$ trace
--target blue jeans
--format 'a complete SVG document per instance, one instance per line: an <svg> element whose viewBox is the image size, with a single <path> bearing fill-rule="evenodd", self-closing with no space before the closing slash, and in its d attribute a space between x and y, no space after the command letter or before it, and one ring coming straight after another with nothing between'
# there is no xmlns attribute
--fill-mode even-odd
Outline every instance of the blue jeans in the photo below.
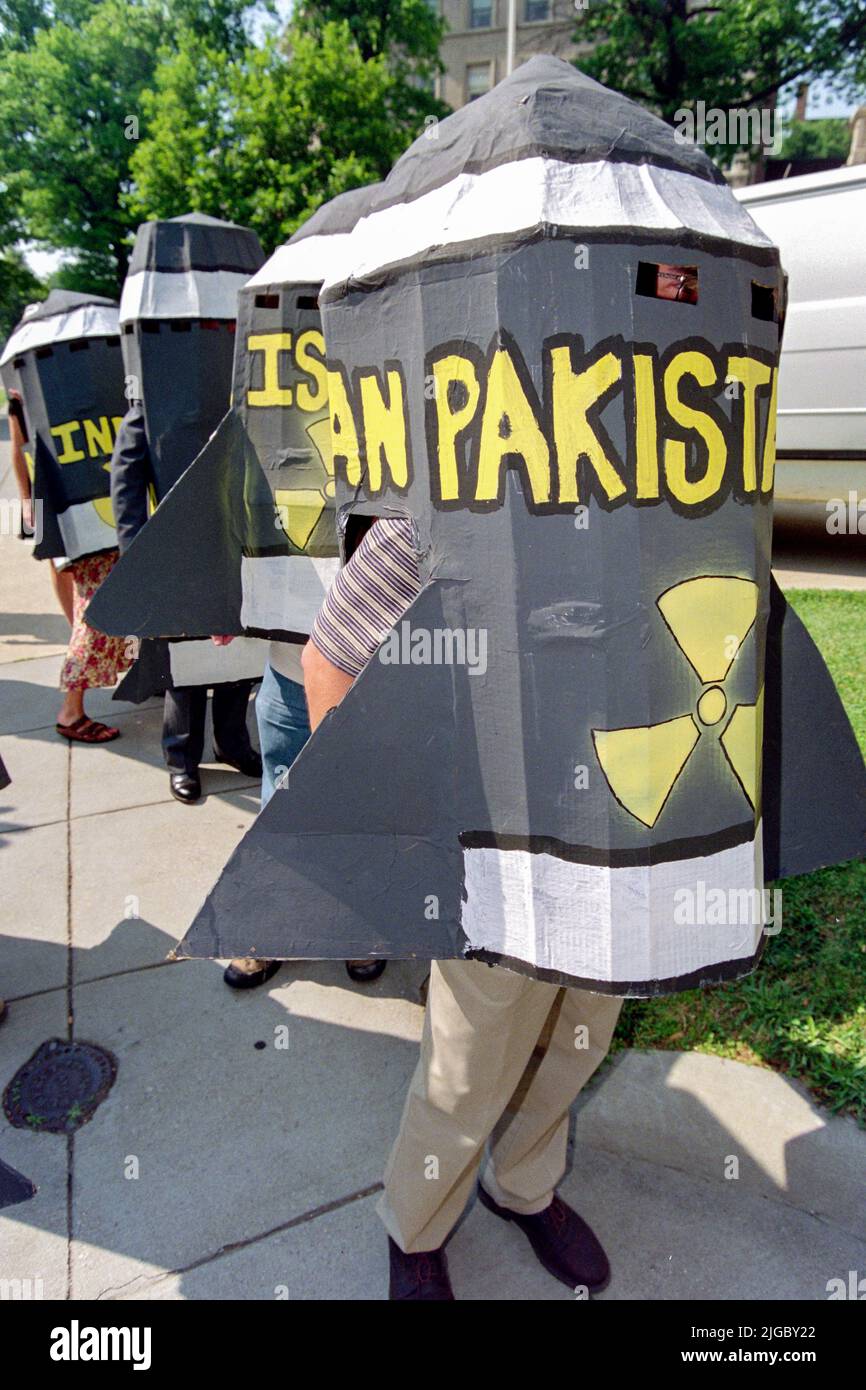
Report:
<svg viewBox="0 0 866 1390"><path fill-rule="evenodd" d="M263 765L261 800L262 809L267 804L279 784L284 785L287 771L311 734L303 686L275 671L268 663L256 699L256 714Z"/></svg>

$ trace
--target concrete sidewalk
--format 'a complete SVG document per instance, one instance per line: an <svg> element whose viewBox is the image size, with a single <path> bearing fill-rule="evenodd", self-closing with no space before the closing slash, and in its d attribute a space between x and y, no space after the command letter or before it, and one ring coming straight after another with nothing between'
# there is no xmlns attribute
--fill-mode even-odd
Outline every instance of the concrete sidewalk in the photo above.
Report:
<svg viewBox="0 0 866 1390"><path fill-rule="evenodd" d="M372 988L353 987L340 963L285 965L267 989L245 997L225 990L218 963L164 961L256 810L258 789L226 769L206 768L204 801L186 808L170 800L159 748L160 709L111 705L109 691L90 697L92 713L109 712L124 736L109 748L69 748L53 732L65 623L55 611L48 575L21 544L0 536L0 749L14 782L0 797L0 992L11 1004L0 1034L0 1088L47 1038L71 1036L107 1047L118 1060L117 1081L92 1120L69 1139L17 1130L0 1117L0 1157L37 1182L37 1197L0 1213L0 1279L41 1279L45 1297L123 1299L367 1299L384 1297L387 1281L386 1245L373 1205L417 1051L424 966L395 962ZM576 1108L572 1162L561 1191L592 1222L609 1250L615 1275L604 1299L824 1299L830 1279L866 1272L866 1217L862 1196L866 1133L817 1109L798 1087L771 1072L694 1054L630 1052L605 1068ZM567 1300L574 1296L537 1267L522 1236L474 1204L448 1248L453 1280L460 1299ZM0 443L0 475L9 496L8 449Z"/></svg>

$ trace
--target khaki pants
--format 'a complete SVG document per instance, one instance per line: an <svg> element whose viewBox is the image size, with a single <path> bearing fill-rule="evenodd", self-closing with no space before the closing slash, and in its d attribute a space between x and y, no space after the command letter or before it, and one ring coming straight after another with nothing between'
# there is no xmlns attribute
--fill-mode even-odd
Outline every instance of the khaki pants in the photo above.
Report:
<svg viewBox="0 0 866 1390"><path fill-rule="evenodd" d="M475 961L450 960L433 963L419 1062L409 1089L399 1133L386 1168L385 1189L377 1209L390 1235L407 1254L440 1247L458 1221L470 1196L485 1146L523 1077L526 1086L496 1137L483 1178L484 1187L498 1203L526 1215L546 1208L565 1170L570 1105L607 1052L623 1000L576 989L564 989ZM528 1069L536 1044L553 1009L552 1034L542 1061Z"/></svg>

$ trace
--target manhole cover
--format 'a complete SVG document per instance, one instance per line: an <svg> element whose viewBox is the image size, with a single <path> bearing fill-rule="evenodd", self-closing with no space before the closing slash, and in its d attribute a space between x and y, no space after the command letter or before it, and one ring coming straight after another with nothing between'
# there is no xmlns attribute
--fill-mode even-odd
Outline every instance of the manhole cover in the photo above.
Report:
<svg viewBox="0 0 866 1390"><path fill-rule="evenodd" d="M10 1080L3 1094L3 1108L9 1122L15 1127L54 1133L71 1133L89 1120L112 1086L116 1075L116 1061L109 1052L92 1044L51 1039L44 1043Z"/></svg>

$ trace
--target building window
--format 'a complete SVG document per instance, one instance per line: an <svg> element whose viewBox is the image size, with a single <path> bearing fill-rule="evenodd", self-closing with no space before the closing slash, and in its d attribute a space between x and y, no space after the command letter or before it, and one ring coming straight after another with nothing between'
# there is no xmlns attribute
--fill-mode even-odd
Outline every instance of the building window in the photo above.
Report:
<svg viewBox="0 0 866 1390"><path fill-rule="evenodd" d="M524 22L548 21L551 17L550 10L550 0L524 0Z"/></svg>
<svg viewBox="0 0 866 1390"><path fill-rule="evenodd" d="M487 62L468 64L466 68L466 96L467 102L475 99L490 91L492 84L492 77L491 64Z"/></svg>
<svg viewBox="0 0 866 1390"><path fill-rule="evenodd" d="M492 10L493 0L469 0L469 28L474 29L492 27Z"/></svg>

